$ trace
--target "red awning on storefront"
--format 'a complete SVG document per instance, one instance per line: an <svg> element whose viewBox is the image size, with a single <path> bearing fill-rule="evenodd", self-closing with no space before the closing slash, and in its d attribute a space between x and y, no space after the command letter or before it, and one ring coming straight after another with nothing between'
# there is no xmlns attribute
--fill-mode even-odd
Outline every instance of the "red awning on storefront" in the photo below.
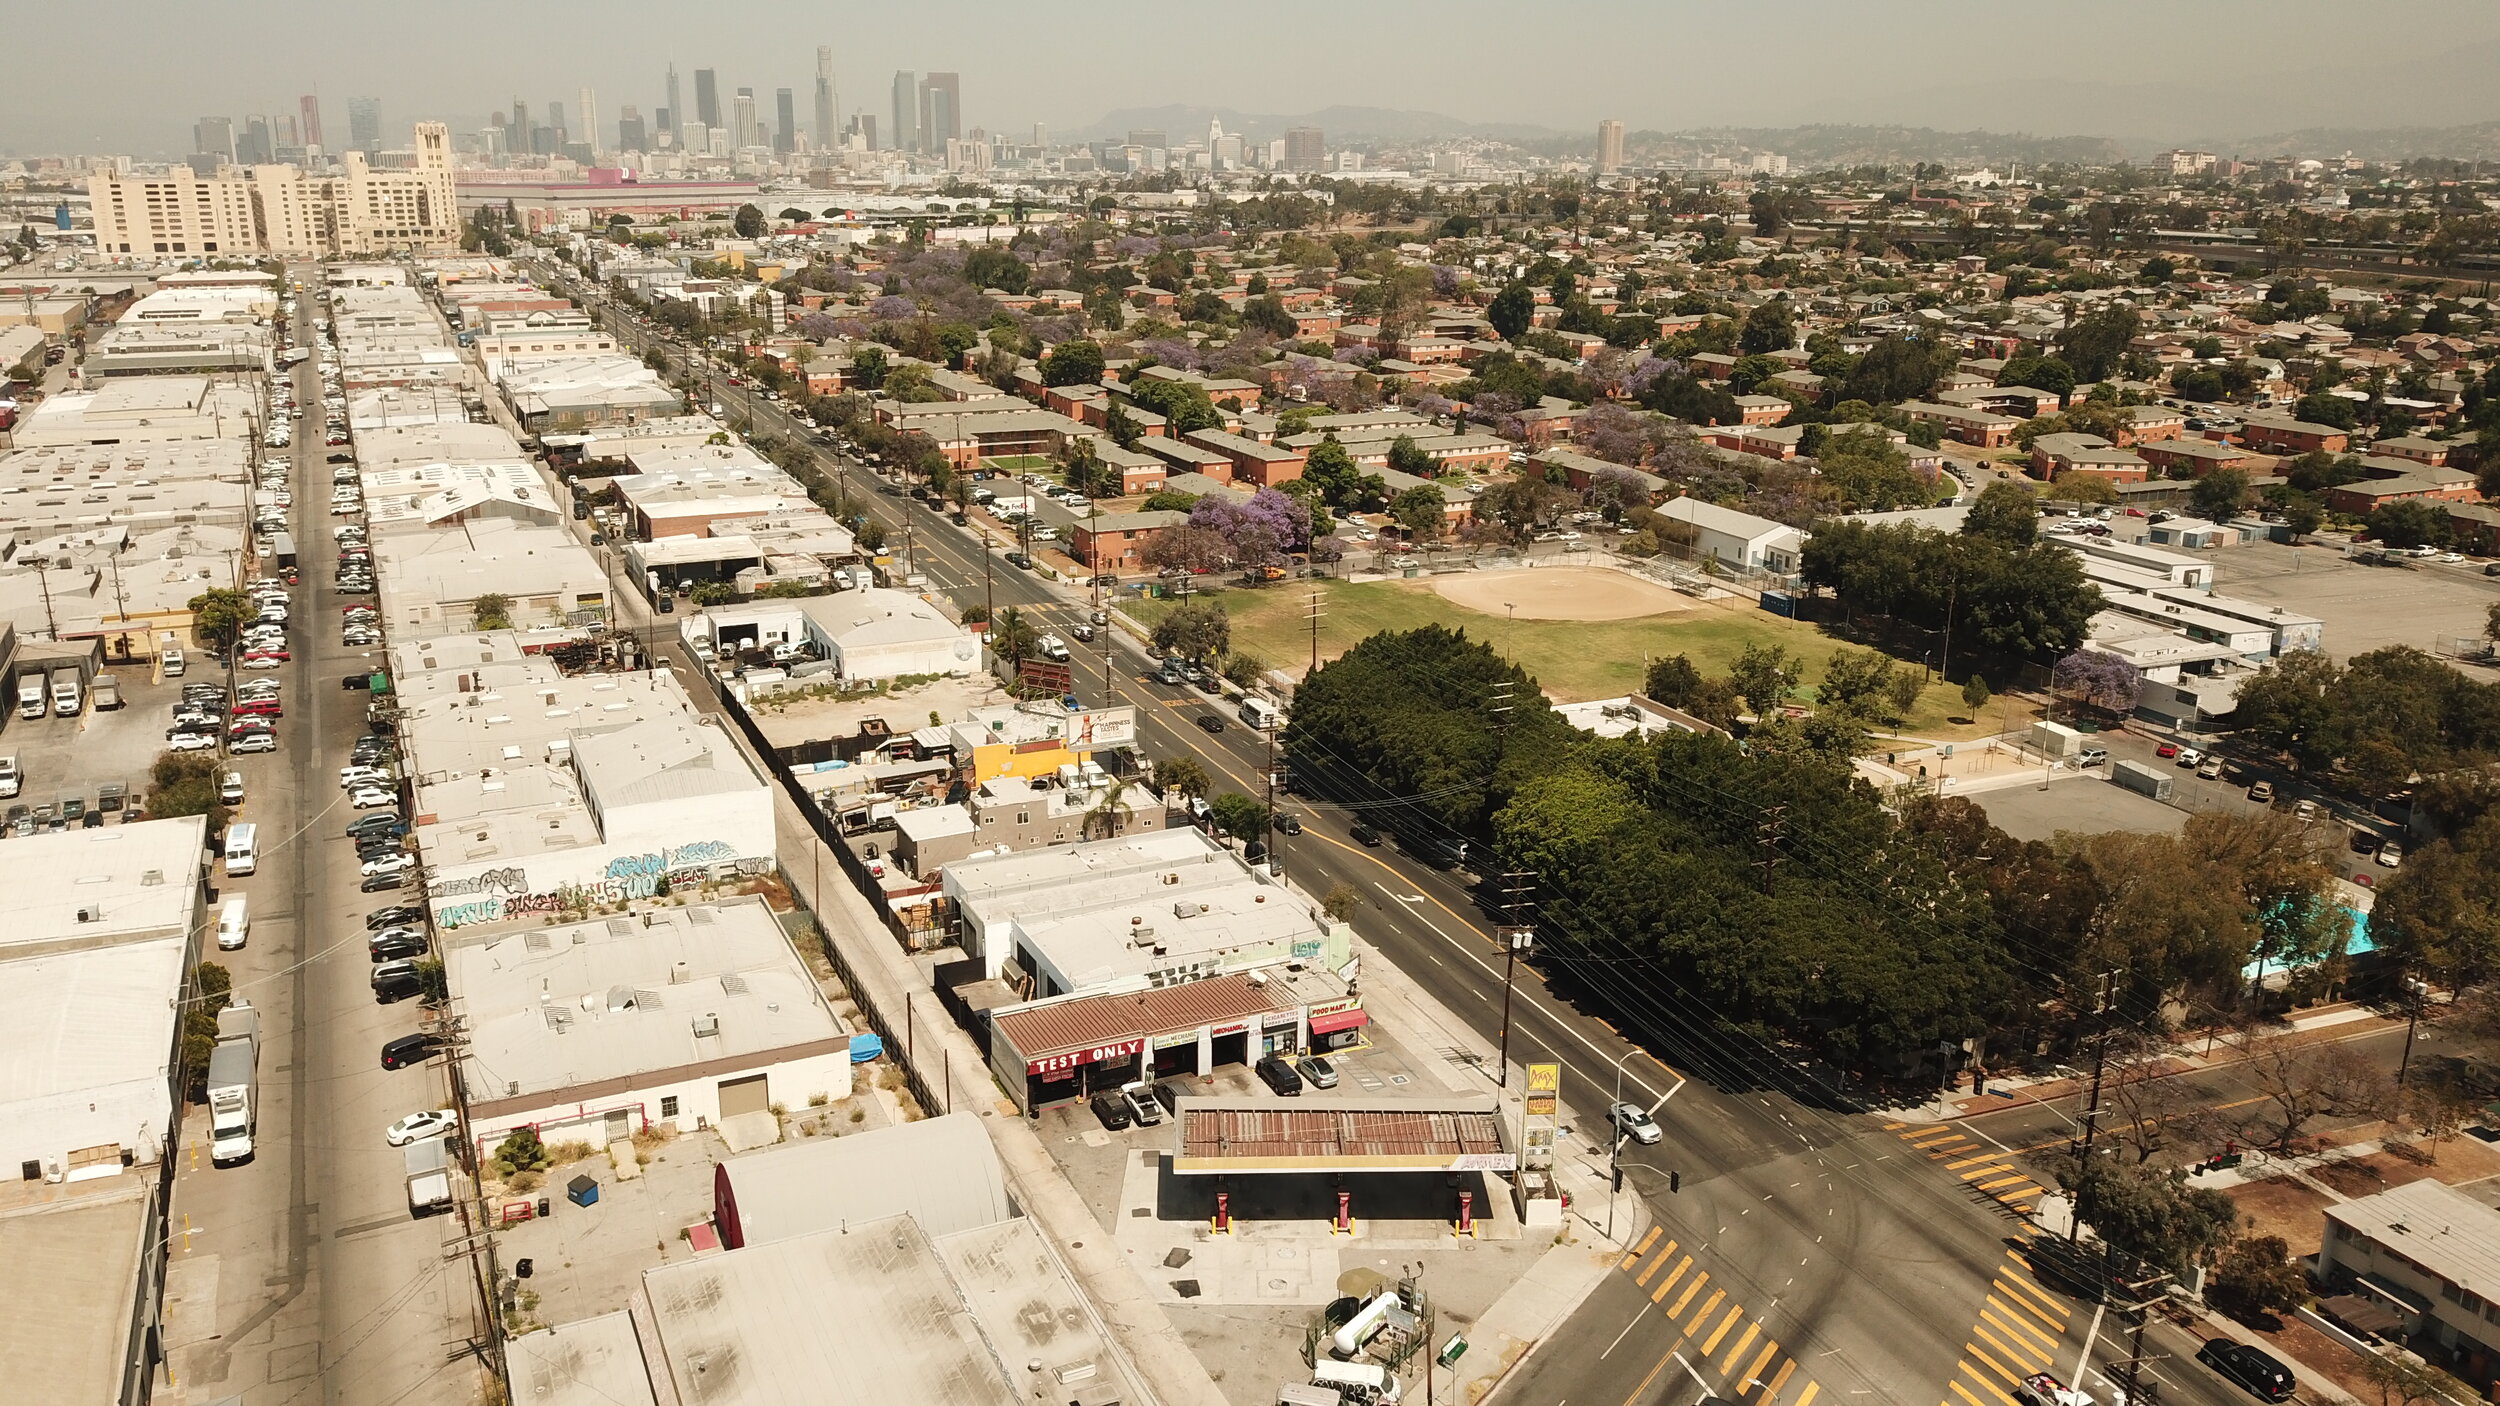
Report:
<svg viewBox="0 0 2500 1406"><path fill-rule="evenodd" d="M1309 1027L1312 1034L1326 1034L1362 1027L1368 1023L1367 1011L1360 1006L1311 1017Z"/></svg>

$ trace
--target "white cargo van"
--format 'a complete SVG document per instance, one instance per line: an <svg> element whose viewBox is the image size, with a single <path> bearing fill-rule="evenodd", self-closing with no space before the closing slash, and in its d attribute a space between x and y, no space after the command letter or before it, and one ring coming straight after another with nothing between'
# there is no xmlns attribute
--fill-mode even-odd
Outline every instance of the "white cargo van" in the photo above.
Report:
<svg viewBox="0 0 2500 1406"><path fill-rule="evenodd" d="M227 898L222 907L217 928L216 943L219 950L229 951L242 949L246 945L250 926L248 897L237 895Z"/></svg>
<svg viewBox="0 0 2500 1406"><path fill-rule="evenodd" d="M253 823L245 822L231 826L226 835L224 854L224 873L230 877L250 875L256 871L257 853L256 846L257 828Z"/></svg>
<svg viewBox="0 0 2500 1406"><path fill-rule="evenodd" d="M1262 731L1271 730L1281 724L1283 716L1281 709L1264 699L1246 695L1240 704L1239 715L1242 721L1255 729Z"/></svg>
<svg viewBox="0 0 2500 1406"><path fill-rule="evenodd" d="M19 794L22 786L22 777L16 755L0 756L0 798L13 797Z"/></svg>
<svg viewBox="0 0 2500 1406"><path fill-rule="evenodd" d="M162 675L167 678L183 677L188 663L183 652L179 647L167 646L160 651Z"/></svg>

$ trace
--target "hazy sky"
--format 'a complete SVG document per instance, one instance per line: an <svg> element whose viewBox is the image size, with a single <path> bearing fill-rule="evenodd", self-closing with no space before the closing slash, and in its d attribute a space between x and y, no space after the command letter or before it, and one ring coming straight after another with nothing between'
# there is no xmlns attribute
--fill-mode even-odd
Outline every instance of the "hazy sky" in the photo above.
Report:
<svg viewBox="0 0 2500 1406"><path fill-rule="evenodd" d="M318 92L333 146L343 140L349 96L379 97L389 143L429 115L471 130L518 93L536 110L592 85L608 124L622 105L661 106L664 65L676 62L691 107L694 68L717 68L723 96L750 85L769 124L776 87L794 88L802 125L810 120L814 46L833 44L844 109L882 113L894 69L960 72L966 125L1019 133L1038 120L1069 133L1113 110L1179 103L1288 115L1338 104L1431 110L1474 121L1535 123L1574 131L1612 115L1636 128L1864 121L2194 142L2309 125L2442 125L2495 119L2492 78L2500 72L2500 5L2490 0L1822 0L1507 0L1264 0L1250 7L1176 3L751 0L731 7L656 0L416 0L246 5L167 0L0 0L8 41L0 90L0 151L184 153L197 116L291 111L300 93Z"/></svg>

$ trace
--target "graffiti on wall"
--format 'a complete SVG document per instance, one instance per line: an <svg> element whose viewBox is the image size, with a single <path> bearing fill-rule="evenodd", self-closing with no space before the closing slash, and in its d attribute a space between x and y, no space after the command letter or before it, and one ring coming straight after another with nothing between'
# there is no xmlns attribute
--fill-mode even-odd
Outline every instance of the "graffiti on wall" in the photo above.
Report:
<svg viewBox="0 0 2500 1406"><path fill-rule="evenodd" d="M767 874L774 868L771 857L742 857L727 843L707 840L653 852L611 858L597 878L587 883L565 883L549 889L533 889L523 868L507 866L429 883L430 900L462 899L436 908L436 925L449 928L493 922L534 914L579 911L653 897L664 890Z"/></svg>

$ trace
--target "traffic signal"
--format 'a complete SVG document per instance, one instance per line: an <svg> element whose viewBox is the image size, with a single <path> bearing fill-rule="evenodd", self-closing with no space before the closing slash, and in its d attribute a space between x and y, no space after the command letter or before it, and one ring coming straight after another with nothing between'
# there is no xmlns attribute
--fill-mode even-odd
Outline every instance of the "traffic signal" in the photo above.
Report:
<svg viewBox="0 0 2500 1406"><path fill-rule="evenodd" d="M1669 1187L1671 1193L1680 1193L1680 1184L1681 1176L1680 1171L1671 1171L1669 1175Z"/></svg>

